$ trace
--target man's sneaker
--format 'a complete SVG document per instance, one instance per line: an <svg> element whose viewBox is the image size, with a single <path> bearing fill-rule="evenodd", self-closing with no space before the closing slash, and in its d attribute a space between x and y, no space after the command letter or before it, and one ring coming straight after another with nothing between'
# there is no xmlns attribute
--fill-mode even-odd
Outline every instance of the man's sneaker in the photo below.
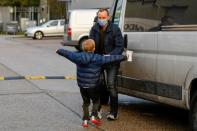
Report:
<svg viewBox="0 0 197 131"><path fill-rule="evenodd" d="M114 114L109 114L108 116L107 114L107 119L110 120L117 120L117 116L113 115Z"/></svg>
<svg viewBox="0 0 197 131"><path fill-rule="evenodd" d="M88 120L84 120L82 124L83 127L88 127Z"/></svg>
<svg viewBox="0 0 197 131"><path fill-rule="evenodd" d="M98 118L101 119L102 119L102 112L100 111L98 111Z"/></svg>
<svg viewBox="0 0 197 131"><path fill-rule="evenodd" d="M95 124L96 125L100 126L101 125L101 121L96 119L95 116L92 116L91 118L91 122Z"/></svg>

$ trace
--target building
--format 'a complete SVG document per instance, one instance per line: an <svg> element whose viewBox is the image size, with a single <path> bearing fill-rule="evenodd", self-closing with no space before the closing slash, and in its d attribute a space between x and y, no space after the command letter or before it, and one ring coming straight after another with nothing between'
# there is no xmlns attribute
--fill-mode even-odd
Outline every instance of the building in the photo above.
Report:
<svg viewBox="0 0 197 131"><path fill-rule="evenodd" d="M77 9L83 9L98 8L104 8L102 7L110 8L114 0L57 0L60 1L64 1L66 4L66 12L68 12L68 10Z"/></svg>
<svg viewBox="0 0 197 131"><path fill-rule="evenodd" d="M4 31L5 29L5 22L6 24L9 20L10 22L11 16L10 17L11 8L9 7L4 7L0 6L0 32Z"/></svg>
<svg viewBox="0 0 197 131"><path fill-rule="evenodd" d="M57 0L60 1L65 1L67 3L68 7L68 9L81 9L96 8L107 7L111 7L112 4L114 0Z"/></svg>
<svg viewBox="0 0 197 131"><path fill-rule="evenodd" d="M110 7L111 7L112 3L114 0L72 0L71 3L71 9L80 9L95 8Z"/></svg>
<svg viewBox="0 0 197 131"><path fill-rule="evenodd" d="M47 0L40 0L40 6L35 7L37 6L31 7L33 6L25 7L18 7L0 6L0 33L3 29L3 31L6 31L7 25L9 23L18 23L18 26L21 28L19 29L23 31L25 30L27 26L35 25L39 25L39 24L44 22L50 19L49 16L49 9L48 5Z"/></svg>

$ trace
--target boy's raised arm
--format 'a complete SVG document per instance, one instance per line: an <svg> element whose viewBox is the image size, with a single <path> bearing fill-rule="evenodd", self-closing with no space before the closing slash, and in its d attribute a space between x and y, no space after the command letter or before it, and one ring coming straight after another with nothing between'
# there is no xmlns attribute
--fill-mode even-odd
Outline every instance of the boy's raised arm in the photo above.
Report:
<svg viewBox="0 0 197 131"><path fill-rule="evenodd" d="M77 61L81 59L78 57L78 53L73 52L63 49L59 49L55 52L58 54L70 60L71 62L75 63L79 62Z"/></svg>

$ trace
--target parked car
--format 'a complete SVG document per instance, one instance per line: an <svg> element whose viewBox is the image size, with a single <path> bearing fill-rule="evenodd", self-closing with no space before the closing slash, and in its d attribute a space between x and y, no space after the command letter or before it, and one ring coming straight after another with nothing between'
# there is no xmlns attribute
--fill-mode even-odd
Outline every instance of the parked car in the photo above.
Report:
<svg viewBox="0 0 197 131"><path fill-rule="evenodd" d="M65 25L65 33L64 38L64 42L62 44L65 46L74 46L78 49L80 49L81 45L82 42L88 38L89 34L89 32L94 23L94 19L96 16L98 9L76 9L78 10L73 10L69 11L69 14L68 23L69 24Z"/></svg>
<svg viewBox="0 0 197 131"><path fill-rule="evenodd" d="M63 36L64 34L64 24L65 20L61 19L57 20L51 20L47 22L40 26L33 27L27 28L26 32L25 30L25 35L28 37L32 37L34 39L42 39L43 37L50 36Z"/></svg>

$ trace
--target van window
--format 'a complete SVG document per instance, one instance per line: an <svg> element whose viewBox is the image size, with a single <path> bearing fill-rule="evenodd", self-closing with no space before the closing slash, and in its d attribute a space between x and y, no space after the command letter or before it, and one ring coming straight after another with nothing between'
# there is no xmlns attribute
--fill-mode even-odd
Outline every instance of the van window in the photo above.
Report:
<svg viewBox="0 0 197 131"><path fill-rule="evenodd" d="M164 10L159 10L159 12L157 11L157 7L153 5L154 0L148 0L150 1L142 0L127 0L126 10L125 12L124 29L125 32L131 32L148 31L152 28L158 26L160 22L160 18L163 14L164 16Z"/></svg>
<svg viewBox="0 0 197 131"><path fill-rule="evenodd" d="M189 24L197 25L197 14L195 10L197 7L197 1L195 0L144 0L127 0L126 11L125 10L124 30L126 32L140 32L147 31L145 32L152 31L162 31L162 27L165 26L172 27L176 27L173 25L191 25ZM184 30L183 28L179 30Z"/></svg>
<svg viewBox="0 0 197 131"><path fill-rule="evenodd" d="M123 0L119 0L116 7L114 18L114 24L118 24L117 25L119 24L120 18L122 7Z"/></svg>

